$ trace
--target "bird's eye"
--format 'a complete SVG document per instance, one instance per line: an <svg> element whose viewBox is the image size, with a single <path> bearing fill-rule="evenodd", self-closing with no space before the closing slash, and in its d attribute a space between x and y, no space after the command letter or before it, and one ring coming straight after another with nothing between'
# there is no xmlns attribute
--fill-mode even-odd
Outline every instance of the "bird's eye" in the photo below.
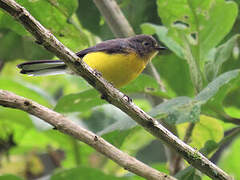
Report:
<svg viewBox="0 0 240 180"><path fill-rule="evenodd" d="M149 46L151 44L149 42L145 41L142 43L144 46Z"/></svg>

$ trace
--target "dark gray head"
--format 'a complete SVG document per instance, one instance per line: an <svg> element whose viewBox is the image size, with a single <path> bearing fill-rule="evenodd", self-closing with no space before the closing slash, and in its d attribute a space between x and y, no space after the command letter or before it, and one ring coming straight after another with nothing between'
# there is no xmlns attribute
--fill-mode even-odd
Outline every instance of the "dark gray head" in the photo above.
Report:
<svg viewBox="0 0 240 180"><path fill-rule="evenodd" d="M151 36L147 35L136 35L136 36L128 38L129 44L129 45L132 49L136 50L137 53L141 56L148 56L161 50L164 50L165 48L160 46L156 40Z"/></svg>

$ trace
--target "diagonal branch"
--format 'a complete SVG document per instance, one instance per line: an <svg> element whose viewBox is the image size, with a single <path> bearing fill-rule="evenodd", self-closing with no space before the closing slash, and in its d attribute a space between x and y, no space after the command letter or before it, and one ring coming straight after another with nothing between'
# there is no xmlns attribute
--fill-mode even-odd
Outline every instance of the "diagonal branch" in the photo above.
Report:
<svg viewBox="0 0 240 180"><path fill-rule="evenodd" d="M0 60L0 74L3 69L5 64L5 62L4 61Z"/></svg>
<svg viewBox="0 0 240 180"><path fill-rule="evenodd" d="M105 18L108 25L113 33L114 33L115 37L127 37L132 36L135 34L132 28L127 20L124 16L121 10L117 4L116 1L102 0L94 0L94 2L97 7L101 13Z"/></svg>
<svg viewBox="0 0 240 180"><path fill-rule="evenodd" d="M83 128L67 118L60 114L37 103L33 101L4 90L0 90L0 105L13 108L19 109L27 112L42 119L55 127L60 131L64 133L72 136L89 145L98 151L114 161L126 169L134 173L147 179L158 180L160 179L165 180L173 180L176 179L152 168L132 157L121 151L106 141L102 138L91 132Z"/></svg>
<svg viewBox="0 0 240 180"><path fill-rule="evenodd" d="M86 80L102 94L108 102L114 105L123 111L127 114L134 120L152 134L163 141L185 158L190 164L198 169L202 172L215 179L233 179L229 175L212 163L205 157L199 152L183 142L161 125L158 121L147 114L132 102L122 93L118 90L113 87L97 73L95 72L88 66L78 57L71 51L67 48L60 42L46 29L23 7L18 4L13 0L0 0L0 6L17 20L36 38L38 43L42 44L45 48L52 52L62 60L77 74L81 76Z"/></svg>

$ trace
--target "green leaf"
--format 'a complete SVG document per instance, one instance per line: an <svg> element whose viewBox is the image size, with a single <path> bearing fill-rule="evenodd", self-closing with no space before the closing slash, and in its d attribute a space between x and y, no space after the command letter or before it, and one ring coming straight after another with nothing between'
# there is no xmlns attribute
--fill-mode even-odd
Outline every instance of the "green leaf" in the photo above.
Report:
<svg viewBox="0 0 240 180"><path fill-rule="evenodd" d="M91 111L91 115L88 117L82 117L81 124L88 129L96 133L101 136L116 147L120 147L128 135L133 133L135 132L136 122L134 121L127 115L117 108L109 104L108 104L95 108Z"/></svg>
<svg viewBox="0 0 240 180"><path fill-rule="evenodd" d="M96 132L100 135L103 135L110 132L117 130L121 131L131 129L135 127L137 125L135 121L134 121L127 115L119 109L117 107L107 104L98 108L98 112L101 112L102 114L103 115L97 114L96 119L94 119L90 117L88 121L92 122L92 126L96 126L97 121L101 123L103 125L105 121L105 125L101 126L103 127Z"/></svg>
<svg viewBox="0 0 240 180"><path fill-rule="evenodd" d="M153 108L150 113L153 117L160 118L164 118L165 121L170 124L177 124L185 122L197 122L200 114L200 105L198 102L194 102L191 98L187 97L177 97L161 104Z"/></svg>
<svg viewBox="0 0 240 180"><path fill-rule="evenodd" d="M219 142L223 137L224 133L222 125L220 121L214 118L208 116L202 115L200 117L200 122L196 124L191 137L192 141L190 144L191 146L196 148L199 149L204 147L206 142L207 142L210 140L217 142Z"/></svg>
<svg viewBox="0 0 240 180"><path fill-rule="evenodd" d="M200 114L200 107L207 102L213 97L217 94L220 89L226 87L231 80L236 79L239 75L239 70L234 70L225 73L221 75L215 79L194 98L193 99L188 97L179 97L172 99L157 106L153 108L150 114L155 117L160 118L165 118L166 122L170 123L171 124L176 124L186 122L194 122L198 121L198 118Z"/></svg>
<svg viewBox="0 0 240 180"><path fill-rule="evenodd" d="M240 173L239 168L240 170L239 158L240 140L239 138L236 138L236 139L232 144L227 150L228 151L224 151L218 164L220 168L224 169L227 172L233 176L234 176L235 179L240 179Z"/></svg>
<svg viewBox="0 0 240 180"><path fill-rule="evenodd" d="M87 180L85 179L91 180L95 180L97 176L97 179L100 180L126 180L129 178L122 178L104 174L104 173L97 169L84 167L77 167L79 168L74 168L66 170L64 170L60 172L54 174L50 179L51 180L69 180L67 179L76 180Z"/></svg>
<svg viewBox="0 0 240 180"><path fill-rule="evenodd" d="M203 87L204 83L204 79L203 70L206 57L211 49L215 47L226 35L231 29L237 16L238 11L237 6L234 2L230 1L218 0L219 1L211 0L204 0L200 1L188 0L170 0L164 1L158 0L157 2L159 15L161 18L164 25L169 29L168 34L175 42L177 42L182 49L184 56L188 63L192 80L195 88L199 92Z"/></svg>
<svg viewBox="0 0 240 180"><path fill-rule="evenodd" d="M146 132L142 127L138 126L133 129L132 128L132 133L130 133L124 141L121 147L121 150L133 156L136 156L136 153L138 153L140 149L141 149L146 146L155 139L151 134L147 133ZM137 156L140 158L142 157Z"/></svg>
<svg viewBox="0 0 240 180"><path fill-rule="evenodd" d="M18 0L17 2L21 5L25 7L38 21L52 32L62 43L70 48L75 51L85 48L89 45L88 36L86 32L79 26L68 23L69 19L78 6L78 1L76 0L72 1L68 0L44 0L38 1ZM4 28L13 31L17 34L21 36L31 36L23 27L23 26L16 21L11 17L4 12L0 12L0 28ZM29 45L26 49L30 52L31 46ZM16 42L16 38L15 41L7 42L13 44ZM22 42L17 42L18 45Z"/></svg>
<svg viewBox="0 0 240 180"><path fill-rule="evenodd" d="M52 147L59 147L59 145L57 141L53 140L53 138L42 132L38 131L37 131L34 129L28 129L24 134L24 136L20 136L16 137L16 139L18 146L27 147L28 147L30 151L33 147L37 148L42 149L46 148L50 143Z"/></svg>
<svg viewBox="0 0 240 180"><path fill-rule="evenodd" d="M5 61L14 60L19 58L32 59L39 59L37 58L44 59L48 59L53 57L53 55L42 47L33 42L33 39L29 37L23 37L12 31L4 29L0 29L0 56L1 60Z"/></svg>
<svg viewBox="0 0 240 180"><path fill-rule="evenodd" d="M23 180L23 179L14 175L8 174L4 175L2 175L0 176L0 180Z"/></svg>
<svg viewBox="0 0 240 180"><path fill-rule="evenodd" d="M84 112L89 110L92 108L106 103L106 101L105 101L100 98L100 94L94 89L90 89L76 94L71 94L61 97L58 102L54 109L59 112L65 113L74 112Z"/></svg>
<svg viewBox="0 0 240 180"><path fill-rule="evenodd" d="M47 0L48 4L49 3L57 9L68 18L70 18L71 15L77 10L78 4L78 0Z"/></svg>
<svg viewBox="0 0 240 180"><path fill-rule="evenodd" d="M212 49L212 53L210 55L209 59L205 65L205 73L208 80L209 81L211 81L216 77L219 72L221 68L223 63L227 61L231 56L233 52L234 47L235 47L237 42L239 39L239 35L236 35L232 37L226 42L217 48Z"/></svg>
<svg viewBox="0 0 240 180"><path fill-rule="evenodd" d="M102 136L105 140L113 145L118 148L120 148L126 139L127 137L128 139L129 135L134 134L138 128L139 127L132 128L134 127L130 128L130 127L127 129L121 130L117 130L117 129L111 132L107 133Z"/></svg>
<svg viewBox="0 0 240 180"><path fill-rule="evenodd" d="M152 61L157 70L160 75L161 79L163 82L166 88L168 96L172 97L179 96L190 96L190 97L194 96L194 90L193 85L191 81L188 65L187 65L186 61L180 59L180 58L173 54L169 55L158 56L152 60L154 61Z"/></svg>
<svg viewBox="0 0 240 180"><path fill-rule="evenodd" d="M183 170L178 172L175 176L175 178L177 178L179 180L201 180L201 176L196 173L196 169L192 168L193 167L189 167Z"/></svg>
<svg viewBox="0 0 240 180"><path fill-rule="evenodd" d="M195 100L200 101L204 104L205 103L217 93L221 87L228 84L228 83L239 75L239 70L234 70L227 72L221 75L215 79L210 83L195 97Z"/></svg>
<svg viewBox="0 0 240 180"><path fill-rule="evenodd" d="M14 20L11 16L7 14L3 11L0 11L0 26L1 30L3 28L8 29L14 31L16 34L21 35L29 35L28 33L21 24Z"/></svg>
<svg viewBox="0 0 240 180"><path fill-rule="evenodd" d="M200 57L199 60L203 60L206 54L208 54L209 50L215 47L226 35L230 31L237 16L238 10L237 5L233 1L215 0L204 0L200 1L188 0L169 0L165 1L159 0L157 1L158 9L158 13L161 18L163 23L169 30L169 36L179 43L181 47L185 47L184 43L188 43L193 51L194 57L196 57L198 53ZM181 38L181 32L183 32L186 39L186 41Z"/></svg>
<svg viewBox="0 0 240 180"><path fill-rule="evenodd" d="M207 155L211 153L218 148L218 144L213 140L208 140L205 144L204 146L200 151L202 154Z"/></svg>
<svg viewBox="0 0 240 180"><path fill-rule="evenodd" d="M6 108L0 107L0 122L2 123L11 122L10 125L12 122L12 124L16 123L27 128L29 128L33 127L33 124L28 114L22 111L13 109ZM9 123L8 124L8 126L10 126Z"/></svg>
<svg viewBox="0 0 240 180"><path fill-rule="evenodd" d="M48 94L41 89L37 87L27 83L28 82L18 80L18 81L13 80L9 78L0 77L0 89L7 90L16 93L16 94L33 100L43 105L50 107L54 102L53 98Z"/></svg>
<svg viewBox="0 0 240 180"><path fill-rule="evenodd" d="M144 93L153 95L164 98L169 98L169 95L166 93L161 91L161 90L158 84L154 78L150 76L145 74L141 74L140 76L129 84L122 88L121 87L121 91L127 94L132 93Z"/></svg>
<svg viewBox="0 0 240 180"><path fill-rule="evenodd" d="M199 150L203 148L207 142L211 141L218 142L223 138L224 132L222 125L222 124L219 120L208 116L202 115L200 117L200 121L197 123L196 124L191 137L191 141L190 145L195 148ZM179 135L182 139L184 137L184 133L188 125L189 124L182 124L178 126L178 129Z"/></svg>
<svg viewBox="0 0 240 180"><path fill-rule="evenodd" d="M236 118L240 118L240 103L238 98L235 97L239 97L240 93L239 84L240 80L239 79L230 85L232 86L224 98L222 102L222 105L225 112L232 117Z"/></svg>
<svg viewBox="0 0 240 180"><path fill-rule="evenodd" d="M50 28L51 26L51 31L58 31L58 32L62 29L63 29L64 25L67 25L67 20L73 13L76 9L78 5L78 1L76 0L72 1L68 0L47 0L35 1L21 0L17 0L18 3L23 6L38 20L46 27ZM0 12L0 27L3 27L8 28L14 31L20 35L29 35L27 31L23 28L23 26L16 21L11 17L5 13L4 12Z"/></svg>

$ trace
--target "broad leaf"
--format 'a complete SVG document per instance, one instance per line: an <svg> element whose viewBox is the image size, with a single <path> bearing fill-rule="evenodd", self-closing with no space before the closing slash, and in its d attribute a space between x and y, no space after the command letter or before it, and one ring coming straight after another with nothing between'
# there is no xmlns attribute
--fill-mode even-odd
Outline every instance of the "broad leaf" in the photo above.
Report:
<svg viewBox="0 0 240 180"><path fill-rule="evenodd" d="M234 70L225 73L221 75L215 79L210 83L209 83L207 87L202 90L196 97L195 100L199 101L203 101L201 102L204 103L206 102L218 92L221 87L225 85L230 81L238 76L240 71L238 70Z"/></svg>
<svg viewBox="0 0 240 180"><path fill-rule="evenodd" d="M100 98L100 94L94 89L90 89L76 94L71 94L61 97L58 102L56 106L55 105L55 110L59 112L65 113L74 112L84 112L90 110L90 109L95 107L106 103L106 101L105 101Z"/></svg>
<svg viewBox="0 0 240 180"><path fill-rule="evenodd" d="M238 112L239 106L238 100L236 97L239 91L239 83L240 81L239 70L232 70L221 75L212 82L210 83L209 88L202 91L203 92L198 95L198 99L199 97L208 99L210 98L212 99L202 106L202 111L205 113L220 119L225 120L226 114L225 116L225 112L231 116L236 117L240 117Z"/></svg>
<svg viewBox="0 0 240 180"><path fill-rule="evenodd" d="M181 47L186 47L185 43L188 43L192 50L194 58L195 57L199 56L197 60L202 60L206 54L208 54L209 50L216 46L224 37L229 32L232 27L237 15L238 11L237 6L234 2L230 1L218 0L204 0L200 1L188 0L168 0L166 1L160 0L157 1L159 15L161 18L163 23L169 30L169 34L175 41L179 43ZM182 32L184 32L184 39L182 39Z"/></svg>
<svg viewBox="0 0 240 180"><path fill-rule="evenodd" d="M121 91L127 94L134 93L144 93L149 94L160 97L165 98L170 98L168 93L162 92L158 84L154 78L150 76L145 74L141 74L140 76L129 84L122 88L121 87Z"/></svg>
<svg viewBox="0 0 240 180"><path fill-rule="evenodd" d="M30 99L34 100L39 103L46 106L51 106L51 104L54 104L54 101L52 97L41 89L28 83L25 81L18 80L18 81L13 80L8 78L0 77L0 89L7 90L15 93L18 95L23 96Z"/></svg>
<svg viewBox="0 0 240 180"><path fill-rule="evenodd" d="M164 118L164 120L170 124L177 124L185 122L194 122L198 121L198 118L200 114L200 104L196 101L195 103L191 98L187 97L177 97L161 104L153 108L149 115L151 115L158 118Z"/></svg>
<svg viewBox="0 0 240 180"><path fill-rule="evenodd" d="M239 40L239 35L236 35L234 36L228 40L228 41L217 48L212 49L210 55L209 59L205 65L205 73L208 80L208 81L212 81L217 75L219 73L223 63L229 59L231 57L235 47L236 47L236 45Z"/></svg>
<svg viewBox="0 0 240 180"><path fill-rule="evenodd" d="M111 132L104 134L102 137L107 141L113 145L118 148L120 148L126 139L127 137L128 139L129 135L131 135L135 133L138 128L139 127L134 127L136 128L130 128L122 130L115 130Z"/></svg>
<svg viewBox="0 0 240 180"><path fill-rule="evenodd" d="M232 143L231 148L228 148L228 150L223 152L222 158L220 159L219 164L218 162L219 167L223 169L229 173L234 176L235 179L240 179L240 170L239 172L240 164L238 163L239 157L240 140L239 138L235 138L237 139Z"/></svg>
<svg viewBox="0 0 240 180"><path fill-rule="evenodd" d="M157 106L152 109L150 113L153 116L159 118L164 118L166 122L170 123L171 124L176 124L186 122L194 122L198 121L198 118L200 114L200 106L206 103L213 97L217 94L220 89L226 87L230 81L236 79L239 75L239 70L234 70L225 73L221 75L208 84L208 86L203 89L195 98L183 97L179 97L172 99Z"/></svg>
<svg viewBox="0 0 240 180"><path fill-rule="evenodd" d="M174 41L178 43L181 48L184 55L184 59L186 59L188 63L192 81L196 90L199 91L203 88L205 82L204 79L203 70L206 57L211 49L215 47L226 35L231 29L237 16L238 11L237 6L234 2L230 1L218 0L220 1L212 0L204 0L200 1L188 0L168 0L166 1L160 0L157 1L159 15L161 18L163 23L168 29L168 34ZM218 28L221 26L223 28Z"/></svg>
<svg viewBox="0 0 240 180"><path fill-rule="evenodd" d="M203 148L205 146L206 142L213 141L217 143L218 142L223 138L224 131L221 123L220 120L208 116L202 115L200 117L200 121L196 124L191 137L191 141L190 145L195 148L199 150ZM188 124L185 123L185 124L178 125L178 129L180 133L179 135L182 139L184 136L184 129L186 129L188 125Z"/></svg>
<svg viewBox="0 0 240 180"><path fill-rule="evenodd" d="M13 31L12 31L5 29L0 29L0 56L1 60L5 61L14 60L19 58L34 59L48 59L53 57L53 54L52 54L46 50L41 46L35 43L34 44L33 38L29 37L23 37Z"/></svg>
<svg viewBox="0 0 240 180"><path fill-rule="evenodd" d="M2 125L4 126L5 123L8 122L6 126L8 126L10 129L11 124L15 124L16 123L27 128L29 128L33 127L33 124L28 114L22 111L20 111L13 109L0 107L0 123L4 123ZM10 122L12 123L9 123Z"/></svg>
<svg viewBox="0 0 240 180"><path fill-rule="evenodd" d="M188 65L187 65L186 61L180 59L180 58L173 54L169 55L166 55L158 56L152 61L158 72L161 78L161 79L165 86L167 91L168 96L172 97L181 96L186 96L193 97L194 95L194 90L193 85L191 81Z"/></svg>
<svg viewBox="0 0 240 180"><path fill-rule="evenodd" d="M135 132L136 122L134 121L127 115L117 108L109 104L104 105L99 107L95 107L91 114L86 117L83 116L81 121L82 125L91 131L92 131L103 137L105 139L112 144L118 147L120 147L124 141L127 136Z"/></svg>
<svg viewBox="0 0 240 180"><path fill-rule="evenodd" d="M183 170L178 172L175 176L175 178L177 178L179 180L201 180L201 176L200 175L195 172L197 172L196 169L192 168L193 167L189 167Z"/></svg>
<svg viewBox="0 0 240 180"><path fill-rule="evenodd" d="M18 0L18 2L27 9L30 13L56 36L62 43L70 48L75 51L78 51L85 48L89 45L88 36L86 32L77 25L77 20L73 20L72 24L68 23L69 19L78 6L78 0L71 1L67 0L56 0L52 1L48 0L34 1L22 0ZM9 60L23 57L28 59L31 54L30 58L37 58L39 57L44 58L53 56L51 55L37 45L31 45L34 43L32 42L25 43L27 38L27 42L28 41L30 34L25 30L21 24L20 24L7 14L0 10L0 28L3 28L14 32L9 32L7 36L1 39L8 41L6 48L11 46L12 51L12 47L17 47L21 49L14 50L18 53L10 53L4 52L3 57L0 57L2 59ZM38 52L36 50L38 48L42 50ZM34 41L32 37L31 41ZM25 53L28 52L29 54Z"/></svg>

